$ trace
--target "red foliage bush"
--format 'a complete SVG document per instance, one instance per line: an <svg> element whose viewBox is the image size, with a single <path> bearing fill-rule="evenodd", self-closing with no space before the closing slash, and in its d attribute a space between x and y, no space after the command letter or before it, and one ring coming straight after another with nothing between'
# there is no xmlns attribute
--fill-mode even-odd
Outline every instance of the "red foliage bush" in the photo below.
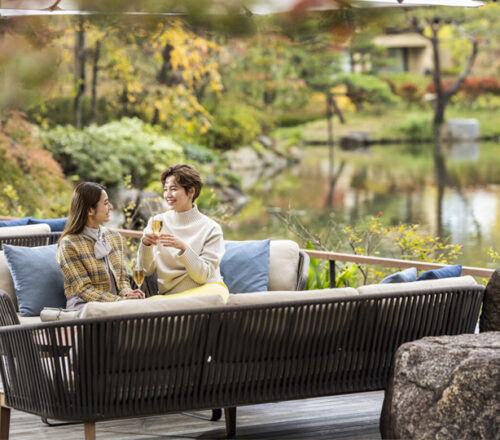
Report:
<svg viewBox="0 0 500 440"><path fill-rule="evenodd" d="M477 78L467 78L461 86L459 92L464 94L473 99L475 99L484 94L489 94L500 95L500 80L493 77L481 77ZM455 79L448 79L443 82L443 89L446 91L454 83ZM434 84L430 83L426 88L426 92L431 93L435 92Z"/></svg>
<svg viewBox="0 0 500 440"><path fill-rule="evenodd" d="M422 95L417 84L412 83L408 82L405 82L400 86L398 94L404 99L408 101L417 101L421 99Z"/></svg>
<svg viewBox="0 0 500 440"><path fill-rule="evenodd" d="M0 119L0 208L1 214L6 215L34 214L37 210L46 216L59 215L66 211L71 193L71 184L67 182L60 166L43 146L35 134L35 127L25 120L24 115L18 112L11 112Z"/></svg>

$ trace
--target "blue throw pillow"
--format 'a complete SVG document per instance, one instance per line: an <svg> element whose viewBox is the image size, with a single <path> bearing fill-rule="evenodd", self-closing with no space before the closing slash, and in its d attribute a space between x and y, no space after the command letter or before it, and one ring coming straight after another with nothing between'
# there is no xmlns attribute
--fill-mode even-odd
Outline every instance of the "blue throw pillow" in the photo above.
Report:
<svg viewBox="0 0 500 440"><path fill-rule="evenodd" d="M462 269L462 265L453 265L437 269L429 270L422 273L417 279L417 281L423 280L438 279L452 277L457 277L461 276Z"/></svg>
<svg viewBox="0 0 500 440"><path fill-rule="evenodd" d="M245 241L225 242L225 253L220 264L221 273L224 278L224 282L231 293L241 293L263 291L267 290L269 275L270 245L270 239L259 241Z"/></svg>
<svg viewBox="0 0 500 440"><path fill-rule="evenodd" d="M3 248L5 257L12 277L19 308L20 316L38 316L44 307L66 307L66 301L64 293L64 279L56 260L57 244L38 247L24 247L4 244Z"/></svg>
<svg viewBox="0 0 500 440"><path fill-rule="evenodd" d="M23 218L16 219L14 220L0 221L0 227L20 226L24 226L29 224L29 219L30 221L31 217L25 217Z"/></svg>
<svg viewBox="0 0 500 440"><path fill-rule="evenodd" d="M417 277L417 272L416 268L409 268L404 270L390 275L381 280L379 284L393 283L397 283L412 282L416 281Z"/></svg>
<svg viewBox="0 0 500 440"><path fill-rule="evenodd" d="M49 225L51 229L51 232L60 232L64 231L64 228L66 224L67 218L66 216L65 218L51 219L38 219L30 218L28 224L42 224L44 223Z"/></svg>

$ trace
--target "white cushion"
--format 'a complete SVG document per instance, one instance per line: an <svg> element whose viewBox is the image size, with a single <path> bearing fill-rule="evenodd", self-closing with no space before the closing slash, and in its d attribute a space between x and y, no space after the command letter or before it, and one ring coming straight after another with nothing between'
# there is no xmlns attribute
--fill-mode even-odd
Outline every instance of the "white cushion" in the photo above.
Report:
<svg viewBox="0 0 500 440"><path fill-rule="evenodd" d="M268 286L268 290L282 291L295 290L297 282L297 273L299 258L299 247L296 242L289 240L270 240L270 262Z"/></svg>
<svg viewBox="0 0 500 440"><path fill-rule="evenodd" d="M114 302L90 302L85 305L80 316L82 318L92 318L115 315L145 313L168 311L175 311L220 306L224 306L224 300L219 294L212 294L208 295L188 295L180 297L156 299L134 300L126 300Z"/></svg>
<svg viewBox="0 0 500 440"><path fill-rule="evenodd" d="M226 304L229 305L243 305L264 304L300 300L321 299L325 298L328 299L336 297L340 297L358 295L356 289L348 287L344 288L323 289L300 291L278 291L258 292L238 294L230 294Z"/></svg>
<svg viewBox="0 0 500 440"><path fill-rule="evenodd" d="M34 224L32 225L13 226L1 227L0 230L0 237L6 237L28 235L36 235L43 234L52 232L48 224Z"/></svg>
<svg viewBox="0 0 500 440"><path fill-rule="evenodd" d="M432 280L426 280L404 283L381 284L377 284L362 286L357 289L360 295L396 292L417 292L426 289L431 289L435 288L448 287L452 288L455 287L476 285L477 283L472 276L468 275L468 276L445 278Z"/></svg>
<svg viewBox="0 0 500 440"><path fill-rule="evenodd" d="M23 317L18 314L18 318L19 318L21 324L39 324L42 322L39 316L29 316Z"/></svg>
<svg viewBox="0 0 500 440"><path fill-rule="evenodd" d="M12 278L3 251L0 251L0 289L6 292L9 296L13 303L16 310L18 310L18 305Z"/></svg>

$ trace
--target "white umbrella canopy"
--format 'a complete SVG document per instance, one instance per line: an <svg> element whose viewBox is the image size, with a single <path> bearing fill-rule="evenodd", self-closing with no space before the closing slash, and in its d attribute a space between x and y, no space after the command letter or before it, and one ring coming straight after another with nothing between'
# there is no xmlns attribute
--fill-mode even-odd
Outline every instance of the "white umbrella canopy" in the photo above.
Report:
<svg viewBox="0 0 500 440"><path fill-rule="evenodd" d="M478 7L485 3L478 0L253 0L193 0L181 2L177 1L131 1L103 0L99 1L77 0L0 0L0 15L4 17L42 15L88 15L104 13L135 15L182 15L190 12L194 8L207 13L224 13L224 11L244 11L259 15L265 15L295 11L320 10L329 10L343 8L404 7L439 6L464 7Z"/></svg>

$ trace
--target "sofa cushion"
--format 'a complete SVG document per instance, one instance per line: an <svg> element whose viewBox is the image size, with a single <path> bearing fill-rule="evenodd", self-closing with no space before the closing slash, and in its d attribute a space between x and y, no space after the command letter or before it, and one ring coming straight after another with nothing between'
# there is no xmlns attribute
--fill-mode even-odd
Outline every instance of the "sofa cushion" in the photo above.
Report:
<svg viewBox="0 0 500 440"><path fill-rule="evenodd" d="M23 217L25 218L21 218L12 220L8 220L0 221L0 227L8 227L19 226L28 225L29 219L32 217Z"/></svg>
<svg viewBox="0 0 500 440"><path fill-rule="evenodd" d="M345 288L338 288L298 291L279 291L257 292L248 293L244 295L230 294L226 304L229 305L244 305L263 304L301 300L319 299L359 295L355 288L347 287Z"/></svg>
<svg viewBox="0 0 500 440"><path fill-rule="evenodd" d="M25 317L18 315L19 320L21 325L26 324L38 324L42 323L40 316L25 316Z"/></svg>
<svg viewBox="0 0 500 440"><path fill-rule="evenodd" d="M220 264L221 273L228 288L231 293L242 293L260 291L266 291L269 277L270 239L259 241L225 241L225 253Z"/></svg>
<svg viewBox="0 0 500 440"><path fill-rule="evenodd" d="M7 237L27 235L37 235L49 233L51 232L49 225L45 224L40 224L38 225L34 225L14 226L4 227L0 228L0 237Z"/></svg>
<svg viewBox="0 0 500 440"><path fill-rule="evenodd" d="M380 284L399 283L412 282L416 281L417 277L417 272L416 268L409 268L402 271L391 274L386 277L380 281Z"/></svg>
<svg viewBox="0 0 500 440"><path fill-rule="evenodd" d="M85 305L80 315L80 318L93 318L107 316L168 311L177 311L195 309L209 307L224 306L224 299L219 294L212 294L210 295L187 295L179 297L170 298L137 300L125 300L114 302L90 302Z"/></svg>
<svg viewBox="0 0 500 440"><path fill-rule="evenodd" d="M377 284L362 286L356 289L361 295L395 292L416 292L428 289L447 287L453 288L455 287L476 285L477 283L473 277L469 275L469 276L458 277L430 280L425 280L408 283Z"/></svg>
<svg viewBox="0 0 500 440"><path fill-rule="evenodd" d="M13 303L16 310L18 310L17 300L14 287L13 281L5 257L4 252L0 250L0 289L8 294L10 298Z"/></svg>
<svg viewBox="0 0 500 440"><path fill-rule="evenodd" d="M442 268L429 270L422 273L417 279L417 281L423 280L436 279L448 278L453 277L460 277L462 269L462 265L453 265L447 266Z"/></svg>
<svg viewBox="0 0 500 440"><path fill-rule="evenodd" d="M20 316L38 316L44 307L65 307L66 303L64 292L64 279L56 259L57 244L48 246L30 247L4 245L3 248L9 269L12 277L19 308Z"/></svg>
<svg viewBox="0 0 500 440"><path fill-rule="evenodd" d="M63 217L65 218L49 219L38 219L30 218L28 224L48 224L52 232L60 232L64 231L65 225L66 225L67 217Z"/></svg>
<svg viewBox="0 0 500 440"><path fill-rule="evenodd" d="M299 259L299 247L296 242L289 240L271 240L270 245L270 266L269 273L268 290L295 290L297 283L297 274Z"/></svg>

